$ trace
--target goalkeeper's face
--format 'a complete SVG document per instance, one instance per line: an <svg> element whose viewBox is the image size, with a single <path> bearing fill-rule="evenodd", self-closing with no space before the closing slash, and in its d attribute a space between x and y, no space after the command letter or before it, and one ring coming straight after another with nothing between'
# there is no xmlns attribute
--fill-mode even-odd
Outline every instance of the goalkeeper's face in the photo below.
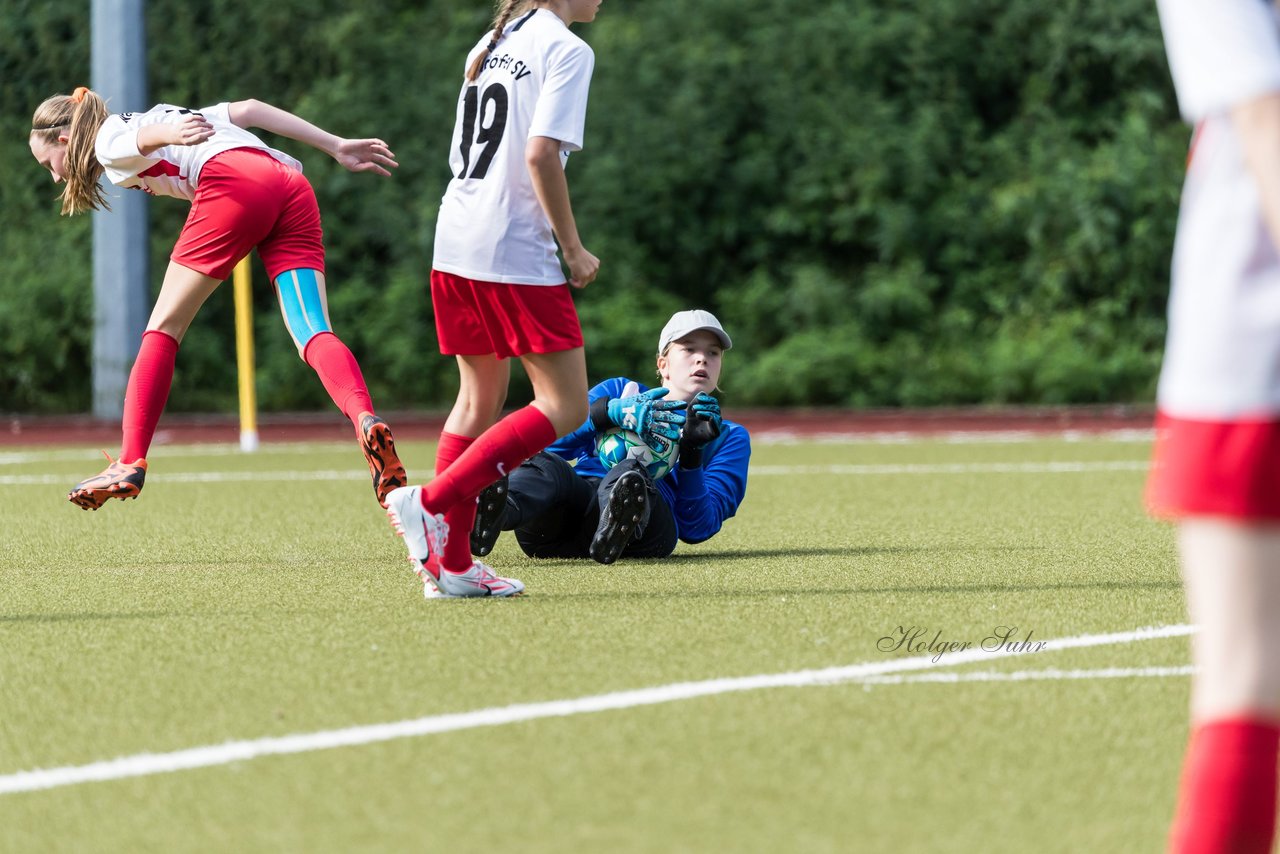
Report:
<svg viewBox="0 0 1280 854"><path fill-rule="evenodd" d="M710 394L717 388L722 364L723 348L719 338L714 333L704 330L698 330L671 343L657 361L658 372L663 381L663 386L671 390L668 399L692 400L699 392Z"/></svg>

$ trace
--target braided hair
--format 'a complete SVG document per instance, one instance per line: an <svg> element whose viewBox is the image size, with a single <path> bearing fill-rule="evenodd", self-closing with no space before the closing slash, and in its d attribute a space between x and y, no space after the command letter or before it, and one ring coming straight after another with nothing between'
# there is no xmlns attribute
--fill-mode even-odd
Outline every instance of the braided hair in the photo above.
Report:
<svg viewBox="0 0 1280 854"><path fill-rule="evenodd" d="M534 4L527 0L498 0L491 39L486 47L473 62L466 74L466 80L471 81L476 80L485 63L496 49L499 43L504 36L504 31L511 18L529 6Z"/></svg>

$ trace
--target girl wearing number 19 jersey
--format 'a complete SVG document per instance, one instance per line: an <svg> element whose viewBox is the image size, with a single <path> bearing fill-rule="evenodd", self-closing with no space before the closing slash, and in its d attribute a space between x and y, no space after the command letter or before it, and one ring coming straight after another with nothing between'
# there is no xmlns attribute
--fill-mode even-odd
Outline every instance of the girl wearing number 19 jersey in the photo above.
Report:
<svg viewBox="0 0 1280 854"><path fill-rule="evenodd" d="M522 582L498 576L470 556L468 536L476 513L475 497L486 487L585 420L587 387L583 339L569 287L582 288L595 279L600 261L585 249L578 235L564 170L570 153L582 149L587 98L595 58L589 46L568 29L571 24L593 21L601 0L501 0L493 26L468 55L449 156L453 177L443 198L437 223L431 289L441 353L457 357L461 389L440 438L434 479L428 485L399 488L388 497L388 516L405 538L411 560L429 596L509 596L523 592ZM533 385L534 402L498 421L509 385L510 357L519 357ZM569 271L567 281L556 253L557 240Z"/></svg>

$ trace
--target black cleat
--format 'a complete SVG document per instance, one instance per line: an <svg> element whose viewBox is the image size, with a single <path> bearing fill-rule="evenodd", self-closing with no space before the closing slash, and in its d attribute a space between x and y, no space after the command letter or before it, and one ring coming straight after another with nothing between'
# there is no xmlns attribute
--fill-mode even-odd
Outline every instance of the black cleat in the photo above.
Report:
<svg viewBox="0 0 1280 854"><path fill-rule="evenodd" d="M607 505L602 508L600 520L590 546L590 556L601 564L610 564L616 561L624 549L636 535L646 516L648 496L648 486L643 474L637 471L628 471L620 476L615 483Z"/></svg>
<svg viewBox="0 0 1280 854"><path fill-rule="evenodd" d="M501 532L509 486L508 476L504 476L499 480L483 490L477 498L477 513L470 536L470 549L473 556L485 557L492 551Z"/></svg>

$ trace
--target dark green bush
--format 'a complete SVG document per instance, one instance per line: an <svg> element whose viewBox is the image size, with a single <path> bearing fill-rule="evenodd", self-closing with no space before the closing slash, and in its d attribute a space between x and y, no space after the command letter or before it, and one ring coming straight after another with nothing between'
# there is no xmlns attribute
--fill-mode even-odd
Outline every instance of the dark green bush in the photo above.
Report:
<svg viewBox="0 0 1280 854"><path fill-rule="evenodd" d="M585 242L604 261L599 281L577 296L593 379L623 373L649 376L658 331L672 311L697 305L716 311L737 342L724 382L735 404L925 405L988 402L1062 403L1149 400L1159 360L1168 266L1187 131L1176 115L1154 8L1148 0L869 2L754 0L650 0L604 8L597 23L579 29L598 53L586 149L569 160L570 185ZM292 141L272 141L302 158L320 198L326 227L332 320L357 355L381 408L447 405L457 387L453 363L437 354L427 280L436 208L448 176L447 151L463 57L488 22L488 4L386 0L375 17L336 0L149 1L151 100L193 104L255 96L289 108L340 134L381 136L402 162L390 181L352 174ZM40 98L86 81L88 65L88 2L48 4L0 0L0 86L6 108L0 118L0 247L8 264L0 293L0 408L10 411L71 411L88 409L92 320L89 223L59 221L50 184L26 151L27 119ZM211 298L183 345L170 407L189 410L233 409L236 396L230 288ZM260 404L268 411L328 406L280 322L270 284L254 262ZM164 199L151 202L153 292L187 209ZM528 395L527 383L517 378L511 400Z"/></svg>

